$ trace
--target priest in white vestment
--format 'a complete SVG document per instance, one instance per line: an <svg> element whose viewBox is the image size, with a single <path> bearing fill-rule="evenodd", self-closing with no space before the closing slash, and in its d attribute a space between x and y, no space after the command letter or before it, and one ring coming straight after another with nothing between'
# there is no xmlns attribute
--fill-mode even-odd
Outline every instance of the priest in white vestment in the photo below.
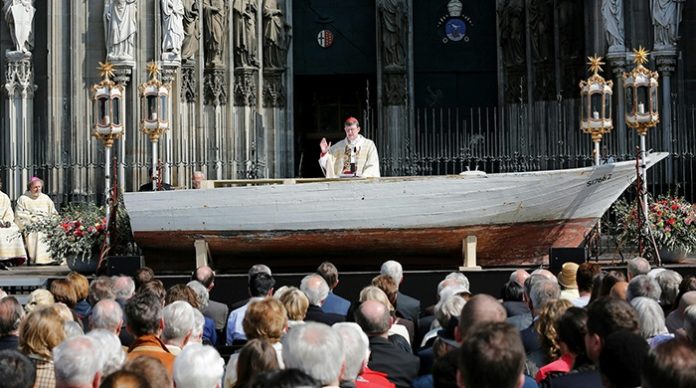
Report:
<svg viewBox="0 0 696 388"><path fill-rule="evenodd" d="M360 127L357 119L350 117L344 122L344 130L347 137L333 146L323 138L320 143L321 152L319 162L323 172L327 178L334 178L344 176L373 177L380 177L379 160L377 150L374 142L360 135Z"/></svg>
<svg viewBox="0 0 696 388"><path fill-rule="evenodd" d="M0 261L4 264L9 262L13 265L20 265L26 262L26 252L24 242L18 227L14 221L14 213L12 209L10 198L4 193L0 191Z"/></svg>
<svg viewBox="0 0 696 388"><path fill-rule="evenodd" d="M38 216L53 214L57 214L53 201L46 195L42 193L43 182L40 178L32 177L28 185L28 189L17 201L15 211L17 224L22 230L26 225L30 225ZM37 232L25 234L25 242L29 259L31 264L51 264L53 260L49 251L48 246L43 239L43 233Z"/></svg>

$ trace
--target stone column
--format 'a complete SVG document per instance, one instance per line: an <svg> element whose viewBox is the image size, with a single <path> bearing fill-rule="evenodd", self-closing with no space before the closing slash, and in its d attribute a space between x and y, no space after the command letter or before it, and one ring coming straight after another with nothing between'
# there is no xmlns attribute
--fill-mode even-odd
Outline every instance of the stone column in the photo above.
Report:
<svg viewBox="0 0 696 388"><path fill-rule="evenodd" d="M661 97L661 107L660 112L661 116L662 136L663 142L662 147L662 151L670 153L670 158L666 164L666 181L671 184L673 179L671 153L673 152L672 141L673 130L672 125L672 111L671 88L671 76L675 69L677 61L677 55L676 50L661 50L653 53L658 70L661 76L661 80L660 85L662 90Z"/></svg>
<svg viewBox="0 0 696 388"><path fill-rule="evenodd" d="M383 175L403 175L403 167L406 143L404 140L409 133L408 68L409 61L408 56L408 33L411 22L407 8L407 0L378 0L376 4L377 20L377 46L378 112L379 116L376 140L379 148L382 171Z"/></svg>
<svg viewBox="0 0 696 388"><path fill-rule="evenodd" d="M5 152L7 152L6 163L9 167L6 179L8 183L6 190L7 195L13 200L23 193L23 188L25 183L34 171L34 155L32 147L33 141L33 99L36 88L34 82L32 61L30 52L11 51L6 53L7 65L5 89L8 97L6 113L7 117L7 132Z"/></svg>
<svg viewBox="0 0 696 388"><path fill-rule="evenodd" d="M178 135L180 131L178 110L179 102L177 90L178 84L176 80L181 61L162 61L161 80L169 90L169 96L168 100L169 104L166 108L169 113L169 130L164 132L159 142L161 147L164 148L159 154L164 166L162 181L179 186L191 180L190 177L182 181L177 180L176 183L172 178L172 173L174 158L174 141L175 133Z"/></svg>
<svg viewBox="0 0 696 388"><path fill-rule="evenodd" d="M255 133L254 129L256 124L255 118L258 89L258 69L249 67L240 67L235 69L234 100L234 120L236 131L236 147L235 152L238 165L237 168L239 178L252 178L256 176L256 163L254 159L255 146Z"/></svg>
<svg viewBox="0 0 696 388"><path fill-rule="evenodd" d="M141 131L139 122L140 112L139 95L129 86L134 66L129 64L118 64L114 70L114 81L124 86L124 111L122 115L125 126L124 132L120 142L117 143L118 150L113 153L118 155L118 174L119 186L122 191L126 191L126 174L125 170L126 160L126 149L133 149L134 140L129 141L132 132L134 136ZM140 183L134 182L133 186L136 191L139 187Z"/></svg>
<svg viewBox="0 0 696 388"><path fill-rule="evenodd" d="M607 59L612 68L614 87L613 93L615 104L615 124L614 129L617 134L617 149L616 151L618 155L626 154L633 155L635 150L628 150L626 141L627 137L627 131L625 123L625 94L623 80L623 74L626 70L627 60L627 55L624 51L620 53L608 53Z"/></svg>

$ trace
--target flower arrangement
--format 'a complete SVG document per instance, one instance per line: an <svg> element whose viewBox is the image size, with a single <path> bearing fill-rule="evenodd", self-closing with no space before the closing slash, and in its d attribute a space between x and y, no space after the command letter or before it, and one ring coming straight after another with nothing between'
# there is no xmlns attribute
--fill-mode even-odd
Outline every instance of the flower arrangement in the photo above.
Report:
<svg viewBox="0 0 696 388"><path fill-rule="evenodd" d="M696 250L696 206L689 203L681 197L661 196L654 200L648 200L648 210L649 232L653 237L658 248L687 253ZM613 211L616 216L615 231L620 244L637 244L641 232L640 227L641 223L639 219L641 215L637 208L635 203L629 203L621 199L614 204Z"/></svg>
<svg viewBox="0 0 696 388"><path fill-rule="evenodd" d="M33 222L24 229L25 233L40 232L44 234L43 239L52 255L55 261L66 259L78 258L83 261L89 260L95 252L98 253L104 241L106 234L106 223L104 207L99 207L92 203L72 204L63 208L60 215L46 215L37 217Z"/></svg>

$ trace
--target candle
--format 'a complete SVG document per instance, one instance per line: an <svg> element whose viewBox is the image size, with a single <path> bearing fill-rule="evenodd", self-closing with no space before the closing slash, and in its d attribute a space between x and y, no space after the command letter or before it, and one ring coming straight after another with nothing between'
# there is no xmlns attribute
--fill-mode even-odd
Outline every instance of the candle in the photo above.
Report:
<svg viewBox="0 0 696 388"><path fill-rule="evenodd" d="M153 112L151 115L151 119L152 121L156 121L158 117L156 112Z"/></svg>
<svg viewBox="0 0 696 388"><path fill-rule="evenodd" d="M104 117L103 115L103 119L104 125L110 125L110 117L109 115L105 115Z"/></svg>
<svg viewBox="0 0 696 388"><path fill-rule="evenodd" d="M593 114L593 119L598 120L599 118L599 113L598 111L594 111Z"/></svg>
<svg viewBox="0 0 696 388"><path fill-rule="evenodd" d="M638 109L639 107L639 112L640 114L644 114L645 112L645 108L644 103L639 103Z"/></svg>

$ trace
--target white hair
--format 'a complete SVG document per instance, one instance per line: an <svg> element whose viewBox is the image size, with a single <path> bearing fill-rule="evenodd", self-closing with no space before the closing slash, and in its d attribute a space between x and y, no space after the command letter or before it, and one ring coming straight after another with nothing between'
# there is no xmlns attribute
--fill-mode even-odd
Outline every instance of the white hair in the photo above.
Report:
<svg viewBox="0 0 696 388"><path fill-rule="evenodd" d="M101 367L102 358L95 355L100 351L92 339L83 335L67 339L59 345L53 349L53 358L56 382L60 385L84 385L91 384L94 380L96 374L100 371Z"/></svg>
<svg viewBox="0 0 696 388"><path fill-rule="evenodd" d="M128 276L112 276L112 282L115 298L118 300L126 300L130 299L133 295L135 291L135 284L132 278Z"/></svg>
<svg viewBox="0 0 696 388"><path fill-rule="evenodd" d="M382 275L386 275L391 277L395 282L398 288L403 278L403 270L402 266L398 261L390 260L383 263L381 267L380 272Z"/></svg>
<svg viewBox="0 0 696 388"><path fill-rule="evenodd" d="M89 320L91 329L103 329L114 332L121 328L123 317L123 312L119 304L114 299L102 299L93 308Z"/></svg>
<svg viewBox="0 0 696 388"><path fill-rule="evenodd" d="M646 275L639 275L632 278L628 285L626 296L627 301L631 302L634 298L643 296L648 297L656 301L660 301L661 291L660 286L656 280Z"/></svg>
<svg viewBox="0 0 696 388"><path fill-rule="evenodd" d="M340 322L333 325L332 329L336 331L341 337L343 342L343 348L345 356L345 363L344 376L347 380L354 381L361 372L369 357L369 341L367 336L362 330L358 324L353 322Z"/></svg>
<svg viewBox="0 0 696 388"><path fill-rule="evenodd" d="M125 362L126 356L118 336L113 332L101 329L100 329L90 331L87 335L95 344L99 350L96 354L102 358L100 364L102 365L100 369L102 376L106 376L120 369Z"/></svg>
<svg viewBox="0 0 696 388"><path fill-rule="evenodd" d="M204 330L205 322L205 318L200 311L196 309L192 309L194 316L194 324L191 336L189 343L193 342L200 343L202 342L202 337Z"/></svg>
<svg viewBox="0 0 696 388"><path fill-rule="evenodd" d="M683 278L678 272L671 270L665 270L657 275L656 279L661 291L660 300L659 299L661 305L667 308L673 306L676 301L677 296L679 292L679 287L683 279Z"/></svg>
<svg viewBox="0 0 696 388"><path fill-rule="evenodd" d="M249 269L248 274L248 278L251 279L251 278L254 274L261 273L267 273L267 274L272 276L271 268L264 264L255 264Z"/></svg>
<svg viewBox="0 0 696 388"><path fill-rule="evenodd" d="M209 303L209 292L207 288L203 284L196 280L193 280L187 283L187 287L191 288L197 296L198 303L202 312L208 305Z"/></svg>
<svg viewBox="0 0 696 388"><path fill-rule="evenodd" d="M636 257L629 260L627 264L627 273L630 278L640 275L645 275L649 273L651 269L651 265L645 258L641 257Z"/></svg>
<svg viewBox="0 0 696 388"><path fill-rule="evenodd" d="M294 368L301 370L318 380L324 385L334 384L339 378L341 368L344 364L345 356L341 336L327 325L320 323L309 322L305 324L293 327L282 339L282 355L285 367L289 369Z"/></svg>
<svg viewBox="0 0 696 388"><path fill-rule="evenodd" d="M660 334L667 334L668 330L666 327L664 314L662 309L656 300L648 297L640 296L632 299L630 303L637 312L641 333L644 338L648 339Z"/></svg>
<svg viewBox="0 0 696 388"><path fill-rule="evenodd" d="M173 379L177 387L196 388L215 388L220 386L224 372L224 361L217 351L212 346L197 344L192 344L185 347L182 351L175 359L173 369Z"/></svg>
<svg viewBox="0 0 696 388"><path fill-rule="evenodd" d="M164 324L164 328L161 335L162 339L166 344L169 341L181 341L188 335L192 333L194 326L194 319L193 308L188 302L182 301L176 301L164 307L162 314Z"/></svg>
<svg viewBox="0 0 696 388"><path fill-rule="evenodd" d="M529 295L534 309L540 310L546 303L559 299L561 294L560 285L552 280L544 279L533 284Z"/></svg>
<svg viewBox="0 0 696 388"><path fill-rule="evenodd" d="M74 321L65 321L63 327L66 338L71 338L79 336L84 335L84 332L80 324Z"/></svg>
<svg viewBox="0 0 696 388"><path fill-rule="evenodd" d="M452 317L459 317L462 309L466 303L465 299L458 295L451 295L446 299L442 300L436 304L435 309L435 316L437 320L441 327L446 327Z"/></svg>
<svg viewBox="0 0 696 388"><path fill-rule="evenodd" d="M329 293L329 287L325 280L320 275L316 274L309 274L301 280L300 288L302 292L306 295L308 299L310 304L321 307L322 302L326 299ZM316 283L314 285L310 285L310 281L314 279L316 279Z"/></svg>
<svg viewBox="0 0 696 388"><path fill-rule="evenodd" d="M466 276L466 275L460 272L455 271L448 274L445 278L445 280L454 280L456 281L467 288L470 288L470 284L469 280Z"/></svg>

